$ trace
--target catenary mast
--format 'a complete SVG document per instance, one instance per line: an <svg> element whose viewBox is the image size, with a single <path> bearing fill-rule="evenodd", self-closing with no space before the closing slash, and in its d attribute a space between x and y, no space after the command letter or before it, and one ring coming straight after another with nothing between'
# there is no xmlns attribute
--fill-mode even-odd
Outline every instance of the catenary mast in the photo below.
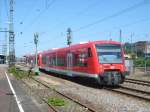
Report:
<svg viewBox="0 0 150 112"><path fill-rule="evenodd" d="M9 0L9 66L11 66L15 64L15 51L14 44L15 42L14 43L15 39L14 31L13 18L13 10L14 12L13 8L14 0Z"/></svg>

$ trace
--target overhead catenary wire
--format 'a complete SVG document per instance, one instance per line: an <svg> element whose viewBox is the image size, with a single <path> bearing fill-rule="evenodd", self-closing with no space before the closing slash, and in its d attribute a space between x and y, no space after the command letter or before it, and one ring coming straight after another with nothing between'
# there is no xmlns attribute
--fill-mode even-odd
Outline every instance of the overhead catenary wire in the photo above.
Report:
<svg viewBox="0 0 150 112"><path fill-rule="evenodd" d="M104 18L97 21L93 23L87 25L79 28L79 29L73 31L73 32L77 32L83 29L85 29L96 24L97 23L105 21L112 18L116 17L120 15L128 12L136 9L148 3L150 3L146 0L143 1L133 5L132 6L122 10L112 15L105 17ZM134 22L123 25L119 27L118 28L127 27L132 25L135 24L145 21L149 20L150 18L150 17L146 18L145 18ZM117 29L117 28L116 26L115 29Z"/></svg>
<svg viewBox="0 0 150 112"><path fill-rule="evenodd" d="M122 25L119 27L115 27L115 29L119 29L124 27L128 27L134 25L134 24L138 24L138 23L150 20L150 17L146 17L148 18L145 18L135 21L134 22L123 25ZM114 30L114 27L113 28Z"/></svg>
<svg viewBox="0 0 150 112"><path fill-rule="evenodd" d="M122 25L115 27L110 28L110 29L117 30L123 29L127 27L131 27L133 25L138 24L142 22L150 21L150 17L146 17L148 18L143 18L136 21L132 22ZM94 32L94 34L100 33L98 32ZM109 33L109 36L111 36L111 33Z"/></svg>
<svg viewBox="0 0 150 112"><path fill-rule="evenodd" d="M2 21L1 23L2 19L1 16L2 18L2 8L3 4L2 6L2 1L0 0L0 29L1 31L1 27L2 23L1 25Z"/></svg>
<svg viewBox="0 0 150 112"><path fill-rule="evenodd" d="M132 26L133 25L143 22L148 21L150 20L150 17L146 17L148 18L144 18L130 23L128 23L114 28L118 29Z"/></svg>
<svg viewBox="0 0 150 112"><path fill-rule="evenodd" d="M129 12L138 8L148 3L150 3L149 1L145 0L143 0L143 1L133 5L130 7L124 9L120 11L109 16L107 16L101 19L99 19L96 21L90 23L86 25L82 26L72 32L77 32L81 30L86 29L97 24L105 21L116 17L128 12Z"/></svg>
<svg viewBox="0 0 150 112"><path fill-rule="evenodd" d="M46 9L48 9L53 4L54 0L53 0L50 2L50 0L47 0L45 1L46 4L45 4ZM49 2L50 2L50 3Z"/></svg>
<svg viewBox="0 0 150 112"><path fill-rule="evenodd" d="M27 17L26 14L24 18L23 16L23 20L21 22L25 23L24 22L34 13L30 12ZM33 0L32 4L30 5L34 7L31 8L34 9L38 4L40 0L37 0L35 5L35 1ZM36 6L36 4L37 4L37 5Z"/></svg>
<svg viewBox="0 0 150 112"><path fill-rule="evenodd" d="M143 1L132 6L128 8L122 10L114 14L107 17L103 17L105 18L98 20L100 21L95 21L98 23L95 23L92 25L91 26L95 25L95 24L108 20L112 18L114 18L128 12L136 9L146 4L147 3L149 3L144 1L146 0ZM79 28L82 28L76 31L75 29L75 32L77 32L83 29L86 29L81 27ZM137 24L135 22L133 23L125 24L129 26L131 25L129 24ZM86 28L90 27L90 26L88 23L89 26ZM37 21L36 19L35 23ZM38 17L38 19L39 19L39 18ZM137 23L138 23L138 22L137 21ZM33 24L34 24L34 23L33 22ZM92 23L91 22L91 24L92 24ZM32 26L32 25L31 24L31 26ZM124 25L123 24L123 26L124 26ZM125 25L125 27L126 27L126 26ZM56 38L56 40L57 40L57 39Z"/></svg>
<svg viewBox="0 0 150 112"><path fill-rule="evenodd" d="M97 5L98 5L99 1L100 0L95 0L97 1L91 4L87 5L87 7L82 10L81 11L77 13L78 14L74 16L78 17L88 12L88 10L92 9L93 8Z"/></svg>
<svg viewBox="0 0 150 112"><path fill-rule="evenodd" d="M5 7L7 19L7 21L9 17L8 12L8 0L4 0Z"/></svg>
<svg viewBox="0 0 150 112"><path fill-rule="evenodd" d="M30 28L35 24L42 14L43 14L54 4L56 0L52 0L47 6L47 7L44 8L35 18L31 21L29 25L28 24L26 28L25 26L25 29L23 31L26 29L29 29ZM30 27L29 28L29 26L30 26Z"/></svg>
<svg viewBox="0 0 150 112"><path fill-rule="evenodd" d="M122 29L123 29L127 27L131 27L133 25L138 24L142 22L150 21L150 15L149 17L140 19L136 21L128 23L123 25L117 26L110 28L115 30L118 29L116 30L120 29L119 30Z"/></svg>
<svg viewBox="0 0 150 112"><path fill-rule="evenodd" d="M87 5L87 7L77 13L78 14L73 15L73 17L78 17L85 13L86 12L87 13L89 11L86 11L92 8L97 5L98 5L99 0L97 0L97 1L91 4ZM48 5L48 1L49 1L51 0L46 0L46 8ZM56 29L54 28L58 26L58 25L54 25L56 26L51 29ZM57 38L57 39L61 37L60 36L58 37ZM64 23L66 23L64 22L62 23L61 24L61 25ZM65 21L67 19L66 17ZM56 38L55 37L55 39L56 39ZM60 24L59 24L59 25L60 25Z"/></svg>
<svg viewBox="0 0 150 112"><path fill-rule="evenodd" d="M93 8L97 5L98 5L99 0L96 0L98 1L91 3L93 4L86 5L88 6L84 8L78 12L73 15L72 15L69 17L67 17L63 20L62 21L60 20L58 24L57 24L53 27L50 29L55 29L59 26L66 23L67 22L65 21L71 17L76 18L83 15L83 14L87 13L89 9ZM47 2L49 0L46 0L46 4Z"/></svg>

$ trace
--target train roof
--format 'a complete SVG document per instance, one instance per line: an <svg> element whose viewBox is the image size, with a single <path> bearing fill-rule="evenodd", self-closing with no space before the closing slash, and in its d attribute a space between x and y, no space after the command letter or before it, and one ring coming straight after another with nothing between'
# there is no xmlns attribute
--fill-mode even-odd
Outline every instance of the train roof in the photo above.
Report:
<svg viewBox="0 0 150 112"><path fill-rule="evenodd" d="M73 48L76 47L74 48L80 47L89 46L87 45L94 44L117 44L121 45L121 43L116 41L108 40L102 40L98 41L94 41L80 42L76 44L70 45L71 48ZM38 52L38 54L46 54L52 52L60 51L61 50L65 50L69 49L69 46L62 48L53 48L43 51ZM35 54L32 53L31 55L31 53L24 56L31 57L35 55Z"/></svg>
<svg viewBox="0 0 150 112"><path fill-rule="evenodd" d="M121 43L116 41L108 40L102 40L100 41L93 41L81 42L76 44L70 45L70 48L77 47L81 47L86 46L92 44L117 44L121 45ZM42 54L46 54L50 52L54 52L62 50L66 50L69 49L69 46L62 48L53 48L46 51L43 51Z"/></svg>

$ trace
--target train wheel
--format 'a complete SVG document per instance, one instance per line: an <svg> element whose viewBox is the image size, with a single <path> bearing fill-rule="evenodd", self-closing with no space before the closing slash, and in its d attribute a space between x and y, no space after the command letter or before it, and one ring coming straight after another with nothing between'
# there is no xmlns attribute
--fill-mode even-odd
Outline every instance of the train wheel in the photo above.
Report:
<svg viewBox="0 0 150 112"><path fill-rule="evenodd" d="M121 84L124 82L125 78L125 77L122 73L121 75Z"/></svg>
<svg viewBox="0 0 150 112"><path fill-rule="evenodd" d="M100 89L103 88L104 85L102 77L98 76L100 77L97 78L98 86Z"/></svg>

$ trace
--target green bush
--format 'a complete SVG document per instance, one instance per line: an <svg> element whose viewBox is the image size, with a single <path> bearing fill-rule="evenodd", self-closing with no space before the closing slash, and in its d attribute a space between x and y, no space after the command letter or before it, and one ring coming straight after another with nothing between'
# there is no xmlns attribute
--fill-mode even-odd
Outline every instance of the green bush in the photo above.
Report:
<svg viewBox="0 0 150 112"><path fill-rule="evenodd" d="M29 72L20 70L21 69L14 67L16 66L14 66L10 68L9 67L8 72L13 74L17 79L21 79L27 77L29 77L35 74L31 73L29 75Z"/></svg>
<svg viewBox="0 0 150 112"><path fill-rule="evenodd" d="M55 106L64 106L65 104L65 103L64 99L60 98L48 98L48 104Z"/></svg>
<svg viewBox="0 0 150 112"><path fill-rule="evenodd" d="M136 67L144 67L145 65L145 59L146 61L146 66L150 67L150 57L145 58L143 57L135 59L134 64Z"/></svg>
<svg viewBox="0 0 150 112"><path fill-rule="evenodd" d="M147 58L146 63L147 66L150 67L150 58Z"/></svg>

